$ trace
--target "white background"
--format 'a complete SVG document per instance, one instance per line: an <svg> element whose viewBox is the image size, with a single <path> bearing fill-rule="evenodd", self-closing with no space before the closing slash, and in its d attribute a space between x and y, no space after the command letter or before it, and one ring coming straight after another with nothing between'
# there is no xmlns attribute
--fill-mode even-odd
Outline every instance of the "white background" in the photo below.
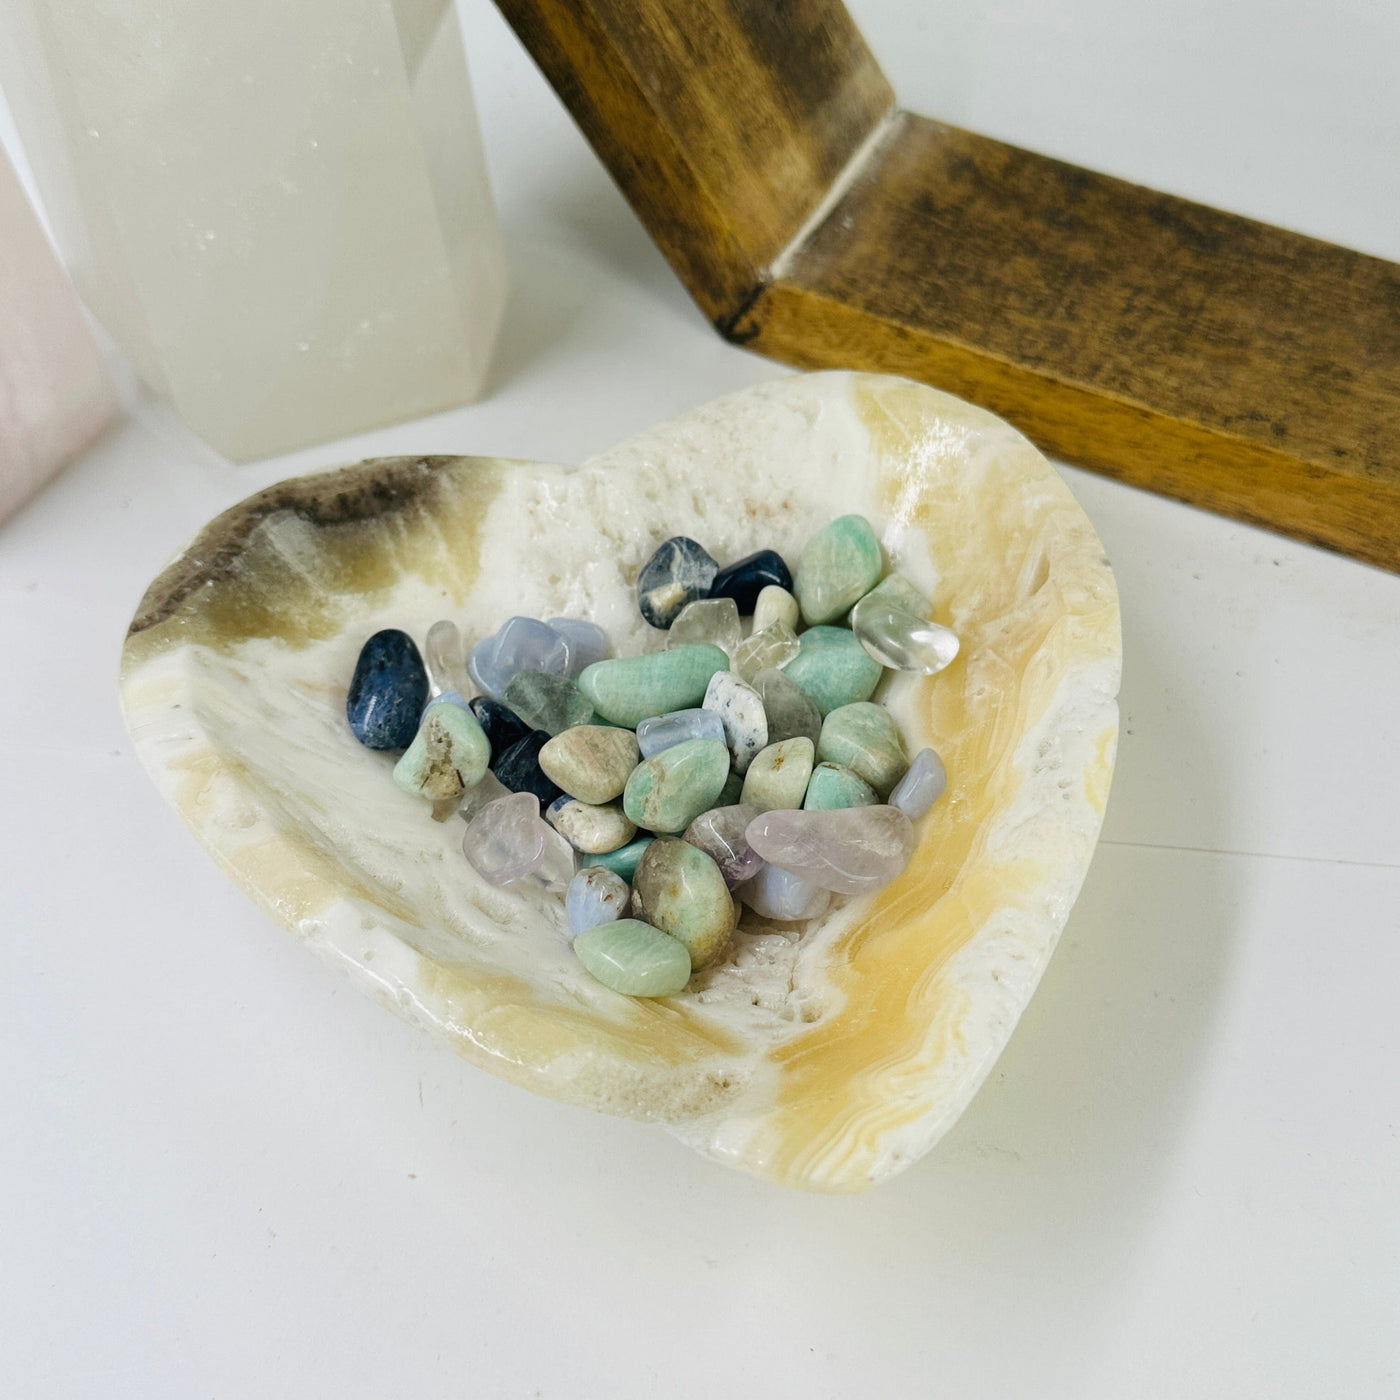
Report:
<svg viewBox="0 0 1400 1400"><path fill-rule="evenodd" d="M134 394L132 418L0 532L0 1058L0 1392L13 1397L1005 1397L1368 1397L1400 1394L1397 1007L1400 991L1400 579L1074 471L1066 472L1113 556L1122 592L1126 654L1120 763L1102 845L1057 957L991 1080L945 1143L905 1175L863 1198L807 1197L712 1167L657 1130L540 1100L472 1068L349 990L224 880L137 767L117 713L115 675L122 630L147 580L209 515L282 475L370 453L442 450L575 460L691 404L780 371L710 332L493 8L464 0L464 23L515 280L492 393L481 405L268 462L231 468ZM1062 0L863 0L852 7L907 106L1034 148L1400 260L1400 12L1390 0Z"/></svg>

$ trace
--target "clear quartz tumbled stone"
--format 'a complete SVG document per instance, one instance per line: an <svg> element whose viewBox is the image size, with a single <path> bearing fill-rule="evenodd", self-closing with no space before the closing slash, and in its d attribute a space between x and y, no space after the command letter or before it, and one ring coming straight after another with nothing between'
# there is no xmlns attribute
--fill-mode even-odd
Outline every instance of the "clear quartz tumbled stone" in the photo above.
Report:
<svg viewBox="0 0 1400 1400"><path fill-rule="evenodd" d="M947 667L957 656L961 644L955 632L934 622L922 619L893 604L879 594L862 599L851 612L852 629L866 652L883 666L892 669L926 675L935 674Z"/></svg>
<svg viewBox="0 0 1400 1400"><path fill-rule="evenodd" d="M733 598L702 599L688 603L680 612L666 634L666 649L689 645L708 644L717 646L732 658L740 644L742 629L738 607Z"/></svg>
<svg viewBox="0 0 1400 1400"><path fill-rule="evenodd" d="M752 683L760 672L770 669L781 669L797 656L801 649L800 641L791 627L779 620L741 642L734 654L734 670L746 681Z"/></svg>
<svg viewBox="0 0 1400 1400"><path fill-rule="evenodd" d="M426 636L423 657L429 679L430 694L435 698L448 692L456 692L465 696L471 688L467 675L461 633L455 622L444 619L433 624Z"/></svg>
<svg viewBox="0 0 1400 1400"><path fill-rule="evenodd" d="M492 885L507 885L536 871L546 857L548 837L563 841L540 817L538 798L531 792L517 792L491 801L472 818L463 837L463 851L473 868Z"/></svg>

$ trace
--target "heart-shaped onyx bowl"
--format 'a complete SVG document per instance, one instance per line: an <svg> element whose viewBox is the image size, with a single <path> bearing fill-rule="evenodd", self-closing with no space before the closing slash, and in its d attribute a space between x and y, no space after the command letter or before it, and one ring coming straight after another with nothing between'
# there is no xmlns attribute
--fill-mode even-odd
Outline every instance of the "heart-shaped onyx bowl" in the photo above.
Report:
<svg viewBox="0 0 1400 1400"><path fill-rule="evenodd" d="M915 1161L952 1125L994 1063L1040 978L1092 858L1115 757L1121 648L1116 585L1093 528L1061 478L1031 444L995 416L900 378L829 372L764 384L713 402L576 467L472 457L384 458L274 486L217 517L149 588L126 639L120 688L128 724L143 764L217 862L281 924L340 965L369 992L479 1065L534 1091L600 1110L656 1121L709 1158L786 1184L837 1192L867 1188ZM767 924L746 910L729 953L671 999L629 999L592 980L570 948L561 897L531 878L499 889L482 882L461 854L462 820L439 823L391 781L392 756L361 748L345 722L346 689L364 640L391 625L422 639L438 618L456 619L469 646L513 615L588 617L605 627L619 656L658 646L635 606L635 577L661 540L693 536L723 563L770 546L795 562L804 542L833 517L866 514L894 567L933 597L936 618L961 634L960 657L934 678L888 673L877 696L894 714L909 750L936 747L950 774L948 792L917 825L918 849L904 874L875 895L843 900L810 924Z"/></svg>

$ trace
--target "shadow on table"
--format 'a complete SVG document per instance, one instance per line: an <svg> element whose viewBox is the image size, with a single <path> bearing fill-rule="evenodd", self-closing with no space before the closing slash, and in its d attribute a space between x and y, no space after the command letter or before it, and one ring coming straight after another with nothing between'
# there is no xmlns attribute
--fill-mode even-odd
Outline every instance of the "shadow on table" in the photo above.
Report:
<svg viewBox="0 0 1400 1400"><path fill-rule="evenodd" d="M502 388L563 340L591 303L617 301L619 284L626 284L627 294L666 305L698 321L701 315L627 203L599 164L560 160L543 199L532 204L530 220L509 222L505 228L510 278L510 296L486 391L489 396Z"/></svg>
<svg viewBox="0 0 1400 1400"><path fill-rule="evenodd" d="M986 1308L1046 1333L1082 1332L1087 1344L1102 1309L1111 1307L1139 1260L1168 1163L1179 1143L1212 1043L1220 996L1230 965L1234 912L1241 900L1239 867L1223 856L1108 843L1100 847L1062 941L1026 1014L980 1095L941 1144L902 1177L851 1204L851 1268L889 1268L929 1279L930 1328L984 1327ZM1173 754L1139 752L1124 734L1116 785L1148 789L1174 759ZM1128 659L1134 695L1163 694L1155 669L1170 660L1139 628ZM1199 715L1194 758L1203 782L1219 769L1210 756L1208 717ZM1198 789L1197 800L1224 804L1227 793ZM961 1294L945 1285L961 1276L968 1285Z"/></svg>

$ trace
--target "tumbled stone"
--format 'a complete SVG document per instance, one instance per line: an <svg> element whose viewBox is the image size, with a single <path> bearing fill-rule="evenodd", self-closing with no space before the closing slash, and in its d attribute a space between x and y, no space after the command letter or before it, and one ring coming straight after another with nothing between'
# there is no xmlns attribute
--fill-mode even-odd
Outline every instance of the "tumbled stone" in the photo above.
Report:
<svg viewBox="0 0 1400 1400"><path fill-rule="evenodd" d="M738 804L719 806L701 814L686 828L683 839L704 852L716 863L728 887L732 890L755 875L763 863L762 857L749 846L746 835L748 824L762 812L760 808Z"/></svg>
<svg viewBox="0 0 1400 1400"><path fill-rule="evenodd" d="M713 711L696 707L658 716L643 721L635 730L641 757L645 759L679 743L694 739L713 739L724 741L723 720Z"/></svg>
<svg viewBox="0 0 1400 1400"><path fill-rule="evenodd" d="M498 780L513 792L527 791L533 793L541 806L546 808L561 795L560 789L543 773L538 760L541 751L551 737L546 731L532 731L505 751L493 766L492 770Z"/></svg>
<svg viewBox="0 0 1400 1400"><path fill-rule="evenodd" d="M416 736L394 768L393 777L396 784L405 793L437 803L460 797L480 780L487 771L490 755L489 742L472 712L465 705L442 697L428 705Z"/></svg>
<svg viewBox="0 0 1400 1400"><path fill-rule="evenodd" d="M605 630L597 624L584 619L558 617L547 620L547 625L563 636L569 645L569 660L564 673L574 679L589 665L606 657L609 650L609 642Z"/></svg>
<svg viewBox="0 0 1400 1400"><path fill-rule="evenodd" d="M665 645L668 650L681 646L710 644L716 646L732 657L742 637L742 626L737 608L732 599L701 599L686 605L677 616L667 634Z"/></svg>
<svg viewBox="0 0 1400 1400"><path fill-rule="evenodd" d="M429 695L429 681L418 649L411 636L398 629L385 629L371 636L362 647L347 693L346 714L353 733L364 746L378 750L405 748L412 743L418 731L419 721Z"/></svg>
<svg viewBox="0 0 1400 1400"><path fill-rule="evenodd" d="M545 853L545 840L548 828L540 816L538 799L531 792L515 792L488 803L469 823L463 838L463 851L473 868L490 883L498 886L508 884L533 872L539 865Z"/></svg>
<svg viewBox="0 0 1400 1400"><path fill-rule="evenodd" d="M833 520L809 540L802 552L791 589L798 600L803 619L810 625L825 624L843 616L858 600L872 589L881 577L883 562L880 544L868 520L856 513Z"/></svg>
<svg viewBox="0 0 1400 1400"><path fill-rule="evenodd" d="M734 671L750 684L760 671L771 669L781 669L799 654L800 644L798 637L786 623L778 621L761 631L757 631L740 643L734 654Z"/></svg>
<svg viewBox="0 0 1400 1400"><path fill-rule="evenodd" d="M711 676L728 668L728 657L721 649L707 644L601 661L588 666L578 678L578 686L600 716L614 724L634 729L645 719L700 705Z"/></svg>
<svg viewBox="0 0 1400 1400"><path fill-rule="evenodd" d="M831 892L776 866L764 863L756 875L735 890L735 897L762 917L783 922L793 922L818 917L826 912L831 902Z"/></svg>
<svg viewBox="0 0 1400 1400"><path fill-rule="evenodd" d="M727 945L737 920L737 911L725 880L716 862L698 846L671 836L659 836L646 850L633 879L633 914L677 939L687 948L693 969L700 969L715 959Z"/></svg>
<svg viewBox="0 0 1400 1400"><path fill-rule="evenodd" d="M729 771L729 752L724 744L714 740L690 740L667 749L639 765L628 779L623 798L625 813L638 826L651 832L672 833L683 831L697 815L715 805Z"/></svg>
<svg viewBox="0 0 1400 1400"><path fill-rule="evenodd" d="M433 624L426 635L423 657L429 680L430 692L434 697L450 693L464 694L469 688L461 632L456 623L447 618Z"/></svg>
<svg viewBox="0 0 1400 1400"><path fill-rule="evenodd" d="M690 957L684 946L669 935L639 920L627 918L601 924L580 933L574 940L574 950L583 966L597 981L619 993L641 997L660 997L673 995L683 990L691 974Z"/></svg>
<svg viewBox="0 0 1400 1400"><path fill-rule="evenodd" d="M900 734L891 714L879 704L859 702L832 710L825 718L817 746L818 758L825 762L841 765L851 770L884 797L904 775L909 765Z"/></svg>
<svg viewBox="0 0 1400 1400"><path fill-rule="evenodd" d="M833 810L861 806L878 805L880 798L873 788L849 768L831 763L820 763L813 770L802 805L806 810Z"/></svg>
<svg viewBox="0 0 1400 1400"><path fill-rule="evenodd" d="M563 675L569 670L570 647L565 637L547 624L536 619L518 616L507 620L494 636L479 642L470 652L469 667L472 678L481 689L494 698L502 699L510 682L519 672L526 671Z"/></svg>
<svg viewBox="0 0 1400 1400"><path fill-rule="evenodd" d="M569 883L565 897L565 917L571 932L577 934L587 929L617 920L625 915L630 904L631 894L628 883L612 871L599 865L578 872Z"/></svg>
<svg viewBox="0 0 1400 1400"><path fill-rule="evenodd" d="M593 707L574 682L566 676L532 671L520 671L510 682L502 698L505 704L533 729L557 735L573 726L590 722L594 717Z"/></svg>
<svg viewBox="0 0 1400 1400"><path fill-rule="evenodd" d="M916 754L904 776L889 794L889 804L903 811L912 821L922 817L942 795L947 785L946 769L940 756L931 748L924 748Z"/></svg>
<svg viewBox="0 0 1400 1400"><path fill-rule="evenodd" d="M488 771L476 784L469 788L456 805L456 813L469 823L490 801L509 795L511 790L499 781L492 772Z"/></svg>
<svg viewBox="0 0 1400 1400"><path fill-rule="evenodd" d="M578 870L579 854L569 841L547 824L545 828L545 849L540 863L531 873L532 877L553 892L564 892Z"/></svg>
<svg viewBox="0 0 1400 1400"><path fill-rule="evenodd" d="M822 717L814 702L785 672L774 669L760 672L752 682L763 703L768 724L770 743L796 737L807 737L815 744L820 732Z"/></svg>
<svg viewBox="0 0 1400 1400"><path fill-rule="evenodd" d="M716 807L731 806L739 803L742 792L743 778L731 771L715 803Z"/></svg>
<svg viewBox="0 0 1400 1400"><path fill-rule="evenodd" d="M904 871L916 842L911 822L903 812L884 804L823 811L776 810L763 813L751 823L746 833L749 843L766 861L823 889L849 894L868 893L881 887Z"/></svg>
<svg viewBox="0 0 1400 1400"><path fill-rule="evenodd" d="M616 851L583 856L584 868L600 866L613 872L623 879L630 882L645 850L654 838L651 834L642 834Z"/></svg>
<svg viewBox="0 0 1400 1400"><path fill-rule="evenodd" d="M455 689L448 689L431 696L423 711L424 717L432 705L440 701L453 703L464 709L470 709L470 705L462 692ZM420 715L420 728L422 719Z"/></svg>
<svg viewBox="0 0 1400 1400"><path fill-rule="evenodd" d="M782 672L809 696L823 716L834 709L870 698L882 676L882 667L865 650L852 632L844 628L814 625L800 636L801 650Z"/></svg>
<svg viewBox="0 0 1400 1400"><path fill-rule="evenodd" d="M733 672L723 671L713 675L708 684L702 706L718 715L722 723L734 773L743 775L756 754L768 743L767 721L762 700L755 689Z"/></svg>
<svg viewBox="0 0 1400 1400"><path fill-rule="evenodd" d="M927 619L931 612L930 600L905 576L897 572L890 572L860 600L875 599L921 619Z"/></svg>
<svg viewBox="0 0 1400 1400"><path fill-rule="evenodd" d="M766 746L755 758L746 773L740 801L763 810L800 807L813 769L814 745L806 737L797 737Z"/></svg>
<svg viewBox="0 0 1400 1400"><path fill-rule="evenodd" d="M586 803L597 804L609 802L620 796L632 771L641 759L637 736L625 729L589 724L581 724L567 729L550 740L540 751L539 764L545 775L566 793Z"/></svg>
<svg viewBox="0 0 1400 1400"><path fill-rule="evenodd" d="M957 656L960 644L957 634L935 622L924 620L874 595L869 595L856 603L851 615L853 633L869 655L884 667L924 675L933 675L945 669Z"/></svg>
<svg viewBox="0 0 1400 1400"><path fill-rule="evenodd" d="M627 844L635 835L636 827L617 803L588 804L566 794L552 802L545 815L555 830L565 837L576 850L588 854L599 854L613 851Z"/></svg>
<svg viewBox="0 0 1400 1400"><path fill-rule="evenodd" d="M710 598L729 598L735 601L739 614L746 616L754 613L758 597L765 587L774 586L787 590L792 589L792 576L786 563L775 550L767 549L752 554L720 570L715 576L710 591Z"/></svg>
<svg viewBox="0 0 1400 1400"><path fill-rule="evenodd" d="M470 707L482 728L491 746L491 762L493 766L500 756L510 747L531 732L531 727L503 703L488 696L479 696L470 701Z"/></svg>
<svg viewBox="0 0 1400 1400"><path fill-rule="evenodd" d="M687 603L706 597L718 571L718 564L697 542L686 537L674 537L662 543L641 570L637 583L638 604L643 617L651 626L661 629L669 628Z"/></svg>
<svg viewBox="0 0 1400 1400"><path fill-rule="evenodd" d="M800 623L800 608L789 587L768 585L760 591L754 608L752 625L754 633L764 630L778 622L782 622L795 633Z"/></svg>

